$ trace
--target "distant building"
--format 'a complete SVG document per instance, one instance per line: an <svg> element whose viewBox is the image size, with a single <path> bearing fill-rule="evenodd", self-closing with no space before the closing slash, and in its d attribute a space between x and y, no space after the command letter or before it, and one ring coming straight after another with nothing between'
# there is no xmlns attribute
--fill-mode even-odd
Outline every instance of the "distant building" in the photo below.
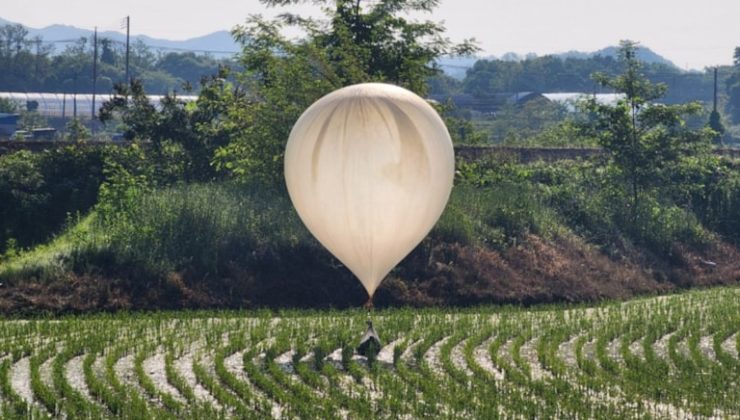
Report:
<svg viewBox="0 0 740 420"><path fill-rule="evenodd" d="M513 106L520 106L532 100L545 98L542 94L535 92L510 92L506 93L500 93L485 95L457 94L449 95L440 94L434 95L430 95L429 99L439 103L445 104L451 102L458 109L467 109L486 114L494 114L503 107L508 105Z"/></svg>
<svg viewBox="0 0 740 420"><path fill-rule="evenodd" d="M4 98L13 101L23 108L28 108L33 107L36 112L45 117L50 118L75 118L89 120L93 115L92 94L46 93L4 92L0 92L0 98ZM103 103L110 100L113 95L109 94L95 94L95 115L98 115ZM160 102L165 97L162 95L147 95L150 101L155 107L159 107ZM195 101L198 97L194 95L178 95L177 98L187 102Z"/></svg>
<svg viewBox="0 0 740 420"><path fill-rule="evenodd" d="M570 111L574 111L577 101L588 98L595 98L598 103L607 104L616 104L616 102L624 97L624 94L610 93L601 93L593 94L576 92L550 93L526 92L501 93L485 95L460 94L446 95L437 94L429 96L429 99L435 102L443 104L450 102L458 109L466 109L490 115L494 114L500 110L503 106L521 106L533 100L543 100L548 101L566 106Z"/></svg>
<svg viewBox="0 0 740 420"><path fill-rule="evenodd" d="M605 105L614 105L626 96L621 93L595 93L567 92L560 93L543 93L542 95L550 101L563 105L571 111L575 111L576 102L586 99L595 99L597 103Z"/></svg>
<svg viewBox="0 0 740 420"><path fill-rule="evenodd" d="M19 114L4 113L0 113L0 137L6 138L12 136L17 129L17 121L19 117Z"/></svg>

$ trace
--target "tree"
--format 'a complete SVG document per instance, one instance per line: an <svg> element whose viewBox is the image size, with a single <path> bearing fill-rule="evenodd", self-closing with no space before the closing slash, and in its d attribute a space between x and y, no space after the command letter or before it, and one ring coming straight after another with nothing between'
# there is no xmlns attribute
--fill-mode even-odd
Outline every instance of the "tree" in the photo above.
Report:
<svg viewBox="0 0 740 420"><path fill-rule="evenodd" d="M66 126L66 140L70 141L81 142L89 139L91 134L89 129L77 118L74 118L68 122Z"/></svg>
<svg viewBox="0 0 740 420"><path fill-rule="evenodd" d="M211 159L216 148L224 146L233 135L231 129L234 125L224 121L227 107L238 108L244 107L244 92L231 86L227 81L228 69L222 67L217 75L205 78L201 82L201 92L196 102L187 103L173 94L167 95L161 100L158 108L153 105L145 93L143 83L135 78L129 85L119 84L115 86L113 98L103 104L100 113L100 121L109 122L116 117L120 118L123 124L124 137L130 140L139 140L151 142L155 160L163 161L177 154L185 168L183 172L186 181L212 180L216 175L211 165Z"/></svg>
<svg viewBox="0 0 740 420"><path fill-rule="evenodd" d="M426 94L428 77L439 73L434 60L444 54L465 54L476 50L471 41L454 44L444 37L444 27L436 23L411 21L404 17L408 13L429 12L437 6L439 0L384 0L376 1L354 0L315 0L311 3L323 5L324 19L306 18L288 13L271 22L258 17L251 17L245 25L237 28L233 33L242 44L240 60L246 69L240 80L252 96L246 107L230 107L227 120L239 128L230 144L216 152L215 164L240 178L261 180L275 185L281 178L283 149L291 128L302 112L314 101L334 89L361 82L389 82L405 87L421 95ZM281 31L287 26L296 27L307 35L298 41L289 40ZM287 6L311 0L260 0L266 6Z"/></svg>
<svg viewBox="0 0 740 420"><path fill-rule="evenodd" d="M18 103L12 100L13 99L4 98L0 98L0 113L15 113L18 111L19 107Z"/></svg>
<svg viewBox="0 0 740 420"><path fill-rule="evenodd" d="M29 91L40 88L50 69L48 64L51 47L43 45L42 40L38 37L28 39L28 32L22 25L5 25L0 27L0 85L4 90Z"/></svg>
<svg viewBox="0 0 740 420"><path fill-rule="evenodd" d="M100 57L100 62L105 64L112 65L116 65L117 60L117 56L116 52L113 47L112 40L108 38L102 38L100 41L102 51Z"/></svg>
<svg viewBox="0 0 740 420"><path fill-rule="evenodd" d="M202 76L215 74L218 69L218 64L216 60L207 55L197 55L192 52L179 53L171 52L160 57L157 63L157 68L167 72L173 76L178 78L182 81L197 85Z"/></svg>
<svg viewBox="0 0 740 420"><path fill-rule="evenodd" d="M740 47L736 47L733 56L733 72L727 80L726 82L728 97L726 108L731 118L734 123L740 123Z"/></svg>
<svg viewBox="0 0 740 420"><path fill-rule="evenodd" d="M712 129L716 133L714 137L715 143L720 144L722 143L722 137L726 131L721 119L720 113L715 109L710 113L710 117L708 123L708 127Z"/></svg>
<svg viewBox="0 0 740 420"><path fill-rule="evenodd" d="M598 72L593 78L602 86L625 95L616 105L600 104L593 99L589 100L585 106L592 116L588 129L607 152L615 177L626 184L630 198L628 203L633 222L636 218L641 193L653 188L674 185L683 163L709 153L713 131L709 129L691 130L685 123L684 117L697 114L703 109L699 103L675 105L666 105L653 102L665 93L666 85L650 83L641 72L641 64L636 58L637 43L624 41L620 43L620 60L624 67L623 73L613 77Z"/></svg>

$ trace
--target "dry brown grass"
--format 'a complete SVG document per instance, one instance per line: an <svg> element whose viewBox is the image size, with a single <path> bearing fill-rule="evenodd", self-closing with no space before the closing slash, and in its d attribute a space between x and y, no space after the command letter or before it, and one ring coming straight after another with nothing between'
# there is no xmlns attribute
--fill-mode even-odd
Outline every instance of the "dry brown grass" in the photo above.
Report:
<svg viewBox="0 0 740 420"><path fill-rule="evenodd" d="M659 260L641 253L625 253L618 259L613 259L574 236L557 236L551 240L529 234L516 245L500 251L454 243L432 243L427 241L415 251L384 281L375 298L376 306L470 305L498 303L528 304L566 302L592 302L607 299L625 299L639 295L664 293L686 288L740 283L740 251L727 243L716 242L701 252L681 245L674 248L672 261ZM296 255L295 261L267 260L255 267L232 266L221 278L206 279L189 277L188 273L169 273L166 278L143 285L132 274L122 273L114 278L95 275L70 273L60 278L42 283L31 281L0 288L0 311L4 313L66 313L144 309L268 307L358 307L367 299L363 289L345 268L329 264L314 255Z"/></svg>

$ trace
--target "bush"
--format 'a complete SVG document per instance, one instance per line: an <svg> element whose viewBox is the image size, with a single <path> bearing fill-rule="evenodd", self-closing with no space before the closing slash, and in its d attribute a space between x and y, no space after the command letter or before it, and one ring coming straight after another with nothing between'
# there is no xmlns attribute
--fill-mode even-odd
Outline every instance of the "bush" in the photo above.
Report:
<svg viewBox="0 0 740 420"><path fill-rule="evenodd" d="M48 240L53 234L57 233L71 215L85 212L95 204L99 186L103 178L103 160L107 150L69 147L36 153L21 151L0 157L0 252L4 251L4 244L13 238L19 247L24 248Z"/></svg>
<svg viewBox="0 0 740 420"><path fill-rule="evenodd" d="M164 274L171 271L189 270L202 275L214 276L219 274L229 260L245 260L252 252L267 252L273 249L289 246L309 239L307 231L303 227L285 195L232 184L191 184L152 190L146 190L132 183L129 190L117 192L118 197L123 196L128 202L124 205L119 204L116 211L98 219L97 230L108 238L110 252L123 263L138 265L153 274Z"/></svg>
<svg viewBox="0 0 740 420"><path fill-rule="evenodd" d="M556 230L559 224L554 213L545 202L546 196L538 185L522 181L514 171L507 174L495 176L500 180L493 182L476 177L480 181L477 185L466 180L459 182L453 190L450 201L444 213L431 234L437 239L448 242L458 242L464 244L474 244L501 249L530 233L547 236Z"/></svg>

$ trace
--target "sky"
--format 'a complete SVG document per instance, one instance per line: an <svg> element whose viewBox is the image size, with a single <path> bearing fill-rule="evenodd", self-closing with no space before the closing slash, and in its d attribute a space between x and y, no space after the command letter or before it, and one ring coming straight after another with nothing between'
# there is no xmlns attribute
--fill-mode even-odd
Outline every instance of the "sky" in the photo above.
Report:
<svg viewBox="0 0 740 420"><path fill-rule="evenodd" d="M740 0L622 0L616 1L594 0L441 0L439 8L421 17L444 23L452 41L475 37L482 50L481 55L501 55L507 52L547 54L572 50L594 51L626 39L637 41L685 69L701 69L708 66L730 64L735 46L740 46ZM241 23L251 14L274 15L282 11L318 15L318 7L309 4L269 10L257 0L127 0L123 1L95 0L7 1L0 10L0 17L38 29L53 24L63 24L91 29L96 26L103 30L119 30L121 18L131 15L132 34L145 34L153 37L177 40L196 37L220 30L228 30Z"/></svg>

